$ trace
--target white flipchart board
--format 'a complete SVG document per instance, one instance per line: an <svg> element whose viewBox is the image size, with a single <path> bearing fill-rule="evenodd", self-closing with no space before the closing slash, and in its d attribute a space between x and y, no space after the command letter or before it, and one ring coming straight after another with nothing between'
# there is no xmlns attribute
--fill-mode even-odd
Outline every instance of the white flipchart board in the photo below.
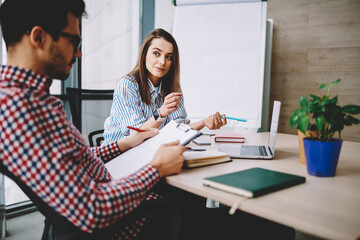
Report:
<svg viewBox="0 0 360 240"><path fill-rule="evenodd" d="M252 128L257 129L261 127L264 77L265 46L266 40L266 24L267 2L251 0L246 1L226 0L222 1L208 0L177 0L176 3L173 35L178 44L180 53L180 81L185 101L185 105L189 119L201 119L217 111L230 116L247 119L247 123L231 121L230 126L237 128Z"/></svg>

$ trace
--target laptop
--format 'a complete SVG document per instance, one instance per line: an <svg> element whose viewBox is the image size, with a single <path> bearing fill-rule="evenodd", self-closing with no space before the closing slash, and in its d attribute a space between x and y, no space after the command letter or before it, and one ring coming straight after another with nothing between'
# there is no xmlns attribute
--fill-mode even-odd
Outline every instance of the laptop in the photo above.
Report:
<svg viewBox="0 0 360 240"><path fill-rule="evenodd" d="M239 158L262 159L273 159L275 152L275 145L279 119L281 103L278 101L274 101L270 132L267 146L251 145L244 145L224 144L220 144L219 151L225 152L232 158Z"/></svg>

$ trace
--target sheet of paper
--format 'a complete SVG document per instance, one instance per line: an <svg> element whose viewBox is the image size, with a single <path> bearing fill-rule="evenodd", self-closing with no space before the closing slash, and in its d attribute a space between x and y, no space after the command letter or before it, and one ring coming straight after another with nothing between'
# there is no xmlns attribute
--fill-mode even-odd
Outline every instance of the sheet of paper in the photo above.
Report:
<svg viewBox="0 0 360 240"><path fill-rule="evenodd" d="M131 149L120 155L106 164L105 165L108 170L114 179L126 176L133 173L151 161L155 153L160 146L160 145L174 141L180 139L180 145L184 145L199 135L198 131L190 129L187 125L179 124L174 121L170 121L167 125L160 130L158 135L145 141L137 147Z"/></svg>

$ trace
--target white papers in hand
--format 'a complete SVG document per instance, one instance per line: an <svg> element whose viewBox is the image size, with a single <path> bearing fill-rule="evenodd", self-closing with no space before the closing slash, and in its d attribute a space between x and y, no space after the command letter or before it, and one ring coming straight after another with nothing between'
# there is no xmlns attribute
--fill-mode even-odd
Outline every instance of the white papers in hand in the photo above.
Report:
<svg viewBox="0 0 360 240"><path fill-rule="evenodd" d="M180 145L184 145L199 135L198 131L194 130L183 124L176 123L175 121L171 121L159 131L159 134L145 141L141 144L127 151L105 164L106 167L114 179L124 177L135 172L147 164L152 160L155 153L162 144L168 143L173 141L180 140Z"/></svg>

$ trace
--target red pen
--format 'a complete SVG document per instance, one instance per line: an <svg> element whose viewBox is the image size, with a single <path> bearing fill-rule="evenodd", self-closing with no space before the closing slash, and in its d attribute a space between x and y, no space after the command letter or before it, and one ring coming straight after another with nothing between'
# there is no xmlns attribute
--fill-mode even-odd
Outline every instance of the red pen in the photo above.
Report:
<svg viewBox="0 0 360 240"><path fill-rule="evenodd" d="M127 126L127 128L138 132L145 132L148 130L144 130L130 126Z"/></svg>

